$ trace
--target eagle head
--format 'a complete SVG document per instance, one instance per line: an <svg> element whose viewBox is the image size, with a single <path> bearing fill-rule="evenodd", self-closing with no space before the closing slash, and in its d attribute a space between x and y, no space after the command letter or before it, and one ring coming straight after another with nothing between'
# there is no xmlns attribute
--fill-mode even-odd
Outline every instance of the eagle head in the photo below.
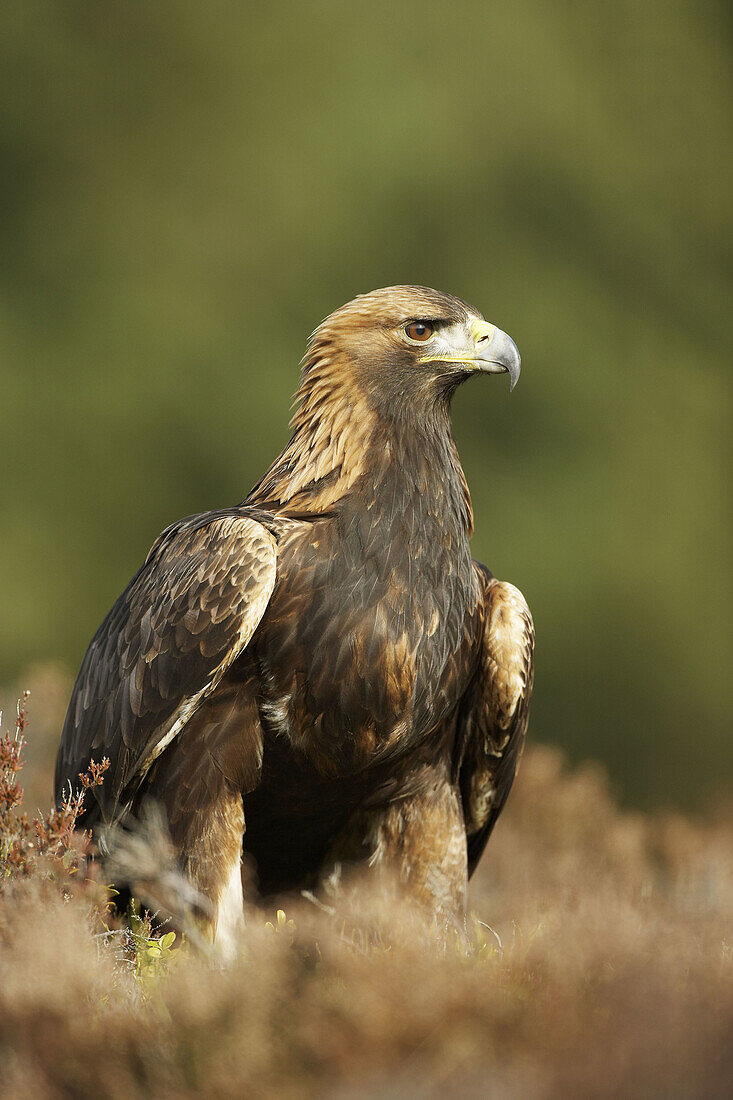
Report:
<svg viewBox="0 0 733 1100"><path fill-rule="evenodd" d="M449 425L449 401L457 386L471 375L509 373L512 389L520 374L520 355L509 335L486 321L474 307L453 296L420 286L395 286L363 294L333 312L311 335L301 366L301 381L291 422L292 436L289 444L248 497L249 502L276 509L287 503L292 511L313 514L328 508L349 493L362 476L397 453L395 445L401 437L412 440L416 447L438 439L440 452L432 461L433 475L438 480L446 467L457 465ZM468 493L462 471L456 473L469 515Z"/></svg>
<svg viewBox="0 0 733 1100"><path fill-rule="evenodd" d="M512 390L519 377L521 362L516 344L504 331L486 321L478 310L456 297L421 286L393 286L363 294L333 312L312 334L303 363L303 382L307 385L310 373L326 366L333 372L341 370L352 373L356 384L382 399L402 401L452 393L459 383L476 373L508 373Z"/></svg>

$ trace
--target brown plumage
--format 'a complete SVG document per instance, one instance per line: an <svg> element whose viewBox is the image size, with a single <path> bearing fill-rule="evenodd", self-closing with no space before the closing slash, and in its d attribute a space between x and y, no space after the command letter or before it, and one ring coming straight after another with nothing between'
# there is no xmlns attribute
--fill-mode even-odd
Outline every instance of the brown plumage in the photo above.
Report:
<svg viewBox="0 0 733 1100"><path fill-rule="evenodd" d="M314 333L305 356L291 441L241 506L184 519L164 532L95 635L82 664L66 717L56 769L57 793L94 757L110 756L111 766L83 824L124 820L149 795L163 806L183 868L214 906L213 928L223 940L242 915L241 853L252 857L261 894L316 887L338 864L393 868L421 902L443 917L462 913L468 880L507 796L525 736L533 668L533 622L520 592L471 560L469 544L473 521L470 497L450 429L450 399L458 384L474 373L520 372L514 344L463 301L422 287L392 287L359 297L330 316Z"/></svg>

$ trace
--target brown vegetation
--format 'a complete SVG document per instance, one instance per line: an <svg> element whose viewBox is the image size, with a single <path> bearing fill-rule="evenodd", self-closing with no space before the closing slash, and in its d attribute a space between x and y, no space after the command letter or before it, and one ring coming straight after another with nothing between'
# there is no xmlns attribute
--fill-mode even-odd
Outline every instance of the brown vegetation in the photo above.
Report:
<svg viewBox="0 0 733 1100"><path fill-rule="evenodd" d="M598 768L567 769L558 753L538 746L528 750L514 791L473 884L468 937L452 935L445 950L437 950L409 910L370 911L367 893L333 916L298 898L282 902L287 915L251 913L238 962L221 970L164 929L156 933L137 917L130 931L114 930L100 903L100 885L87 875L83 838L56 829L51 815L24 826L15 778L18 759L12 740L4 742L0 812L3 863L0 889L0 1093L25 1097L238 1096L244 1095L459 1096L542 1098L566 1096L727 1096L733 1094L733 994L730 917L733 910L733 822L723 814L705 824L674 816L654 818L619 811ZM36 845L19 861L7 857L19 835Z"/></svg>

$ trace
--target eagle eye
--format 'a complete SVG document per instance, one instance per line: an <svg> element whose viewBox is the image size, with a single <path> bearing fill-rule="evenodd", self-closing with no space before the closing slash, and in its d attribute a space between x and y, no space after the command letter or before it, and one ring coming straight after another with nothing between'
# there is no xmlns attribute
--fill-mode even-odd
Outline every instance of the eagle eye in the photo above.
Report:
<svg viewBox="0 0 733 1100"><path fill-rule="evenodd" d="M434 332L434 327L429 321L413 321L406 325L404 331L408 338L417 342L425 342L431 338Z"/></svg>

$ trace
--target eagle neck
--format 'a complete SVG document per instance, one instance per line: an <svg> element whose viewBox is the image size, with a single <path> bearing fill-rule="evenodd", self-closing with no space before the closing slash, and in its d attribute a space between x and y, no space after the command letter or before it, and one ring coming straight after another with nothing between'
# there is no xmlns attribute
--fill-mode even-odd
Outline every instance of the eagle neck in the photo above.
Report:
<svg viewBox="0 0 733 1100"><path fill-rule="evenodd" d="M427 517L448 533L456 546L461 540L467 543L473 532L473 512L470 494L450 426L449 406L432 408L423 416L408 406L395 415L381 416L377 422L367 464L369 473L359 487L371 512L382 515L388 524L397 522L402 530L413 521L417 528Z"/></svg>
<svg viewBox="0 0 733 1100"><path fill-rule="evenodd" d="M375 425L374 413L360 389L354 385L350 374L327 349L304 367L301 385L296 396L296 409L291 421L292 436L288 444L247 498L248 502L295 514L328 512L350 493L363 473Z"/></svg>
<svg viewBox="0 0 733 1100"><path fill-rule="evenodd" d="M387 393L370 385L352 361L341 356L327 343L313 347L305 364L291 424L292 436L287 446L246 499L250 503L288 515L315 515L358 507L393 523L398 515L416 517L427 514L466 541L473 533L473 514L470 495L450 427L450 393L442 391L420 400L404 392Z"/></svg>

